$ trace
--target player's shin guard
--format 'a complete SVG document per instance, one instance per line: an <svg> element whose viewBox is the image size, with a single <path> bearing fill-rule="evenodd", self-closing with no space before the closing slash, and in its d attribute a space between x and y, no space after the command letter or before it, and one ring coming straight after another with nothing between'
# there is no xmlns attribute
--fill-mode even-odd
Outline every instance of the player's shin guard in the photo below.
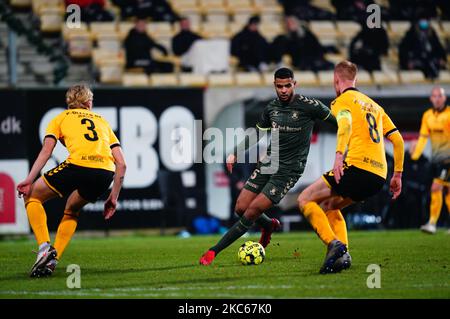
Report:
<svg viewBox="0 0 450 319"><path fill-rule="evenodd" d="M50 242L50 238L47 225L47 218L46 213L41 201L35 198L29 198L27 202L25 203L28 219L36 239L39 246L46 242Z"/></svg>
<svg viewBox="0 0 450 319"><path fill-rule="evenodd" d="M54 247L56 250L58 259L60 260L63 253L65 249L69 243L76 229L78 220L78 213L74 213L70 211L66 210L62 219L58 227L58 228L55 240Z"/></svg>
<svg viewBox="0 0 450 319"><path fill-rule="evenodd" d="M435 226L439 218L443 202L443 196L442 191L433 191L431 193L430 214L429 223Z"/></svg>
<svg viewBox="0 0 450 319"><path fill-rule="evenodd" d="M330 210L326 212L326 214L331 228L339 240L345 244L348 248L348 240L346 224L345 220L340 210Z"/></svg>
<svg viewBox="0 0 450 319"><path fill-rule="evenodd" d="M217 254L221 251L230 245L238 239L247 232L249 228L253 225L253 222L242 216L239 221L236 222L224 235L221 240L213 247L209 249L213 251Z"/></svg>
<svg viewBox="0 0 450 319"><path fill-rule="evenodd" d="M314 202L308 202L303 208L303 214L308 220L311 225L321 240L328 246L333 240L337 239L335 234L331 228L327 218L324 212L318 204Z"/></svg>

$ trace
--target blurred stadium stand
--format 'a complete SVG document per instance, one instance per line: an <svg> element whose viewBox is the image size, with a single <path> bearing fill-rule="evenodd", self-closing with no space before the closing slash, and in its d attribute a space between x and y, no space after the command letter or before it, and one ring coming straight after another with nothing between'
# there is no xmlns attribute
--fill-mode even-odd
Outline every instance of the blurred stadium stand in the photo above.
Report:
<svg viewBox="0 0 450 319"><path fill-rule="evenodd" d="M156 85L156 82L130 73L144 73L137 69L125 70L125 53L123 47L123 41L129 31L134 25L135 16L122 20L121 9L110 0L105 1L105 7L116 19L111 22L93 22L89 24L82 22L79 28L69 28L65 22L66 11L64 0L10 0L8 6L14 10L14 15L29 27L39 30L44 41L56 49L62 50L69 59L69 66L62 82L67 85L83 80L100 85ZM284 32L284 1L270 0L168 0L168 4L178 16L185 16L191 19L191 29L207 39L225 38L229 39L244 26L251 15L258 14L261 18L260 31L269 42L276 36ZM209 79L209 75L201 76L189 76L181 74L180 59L171 52L171 39L179 30L178 23L171 21L153 21L149 17L147 32L169 51L169 55L157 59L174 63L175 73L170 84L195 85L244 85L264 86L268 83L263 75L242 75L235 58L230 57L230 74ZM390 46L389 53L382 57L381 70L370 73L360 73L360 84L382 86L431 83L431 81L421 76L419 72L399 70L398 53L398 44L410 26L410 21L382 21L389 35ZM17 39L17 63L18 86L47 85L56 82L54 78L55 62L49 61L26 41L22 34ZM327 54L326 59L334 63L348 57L348 49L351 40L361 28L359 23L352 21L330 20L303 21L317 37L322 45L332 45L339 49L337 53ZM450 39L450 21L442 20L438 9L438 16L430 21L449 57ZM299 74L306 85L330 85L330 76L329 72ZM329 0L312 0L310 4L333 15L337 12ZM0 26L0 47L5 48L8 42L8 26L2 19ZM447 67L435 81L442 83L450 83L449 73L450 59L447 59ZM0 79L3 86L8 84L7 68L3 62L0 71ZM389 11L389 1L375 1L379 4ZM269 71L276 69L278 65L272 63L269 67ZM282 63L289 66L290 60L287 56ZM6 57L1 53L0 61L7 61Z"/></svg>

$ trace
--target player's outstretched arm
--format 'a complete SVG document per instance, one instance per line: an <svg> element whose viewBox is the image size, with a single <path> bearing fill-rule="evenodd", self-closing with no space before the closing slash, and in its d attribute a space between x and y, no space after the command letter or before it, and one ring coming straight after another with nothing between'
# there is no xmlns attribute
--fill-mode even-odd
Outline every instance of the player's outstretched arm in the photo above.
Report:
<svg viewBox="0 0 450 319"><path fill-rule="evenodd" d="M404 158L404 142L402 137L399 131L396 131L386 137L392 142L394 150L394 173L391 179L390 184L390 192L393 194L392 199L396 199L400 195L402 187L402 180L401 182L403 168Z"/></svg>
<svg viewBox="0 0 450 319"><path fill-rule="evenodd" d="M29 195L31 188L31 186L38 175L52 154L54 148L57 142L55 138L51 137L47 137L44 139L44 143L41 150L30 171L27 177L23 182L19 183L17 187L18 195L20 197Z"/></svg>
<svg viewBox="0 0 450 319"><path fill-rule="evenodd" d="M428 141L428 136L420 135L415 146L414 150L411 155L411 159L414 160L418 160L422 154L425 148Z"/></svg>
<svg viewBox="0 0 450 319"><path fill-rule="evenodd" d="M105 220L110 219L114 214L116 210L117 206L117 201L123 182L126 170L126 165L124 157L122 150L120 146L112 147L112 154L114 158L116 167L112 189L110 194L104 205L104 216Z"/></svg>

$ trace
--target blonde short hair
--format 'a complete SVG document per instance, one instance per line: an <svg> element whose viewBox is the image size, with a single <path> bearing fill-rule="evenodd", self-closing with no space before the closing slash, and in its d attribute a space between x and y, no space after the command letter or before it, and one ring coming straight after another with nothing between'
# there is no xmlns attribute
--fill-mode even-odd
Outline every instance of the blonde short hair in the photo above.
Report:
<svg viewBox="0 0 450 319"><path fill-rule="evenodd" d="M86 104L88 101L93 99L93 94L91 90L88 85L84 84L80 84L70 87L66 93L66 102L68 106L69 109L83 108L88 109L88 107Z"/></svg>
<svg viewBox="0 0 450 319"><path fill-rule="evenodd" d="M335 66L335 71L342 80L349 80L351 81L355 79L358 71L357 65L349 61L346 60L339 63Z"/></svg>

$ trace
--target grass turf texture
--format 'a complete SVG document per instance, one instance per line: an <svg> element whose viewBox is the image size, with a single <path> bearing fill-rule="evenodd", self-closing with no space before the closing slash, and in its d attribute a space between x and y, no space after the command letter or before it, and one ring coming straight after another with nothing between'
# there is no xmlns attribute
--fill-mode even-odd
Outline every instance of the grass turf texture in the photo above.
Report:
<svg viewBox="0 0 450 319"><path fill-rule="evenodd" d="M196 236L184 239L174 237L140 236L100 238L87 239L75 236L52 277L38 279L28 278L28 272L36 258L30 251L35 248L35 242L30 240L0 241L0 298L250 298L450 298L450 236L442 230L433 236L414 231L376 231L368 232L358 231L350 232L350 251L354 262L350 269L338 274L322 275L318 273L325 254L325 247L313 232L275 234L270 245L266 249L266 260L259 266L242 266L237 259L238 247L247 240L259 241L259 233L239 240L219 255L210 267L200 266L198 262L200 255L218 240L220 236ZM65 284L70 273L65 272L68 264L78 264L81 269L81 289L69 289ZM366 284L369 274L366 270L369 264L381 265L381 289L369 289Z"/></svg>

